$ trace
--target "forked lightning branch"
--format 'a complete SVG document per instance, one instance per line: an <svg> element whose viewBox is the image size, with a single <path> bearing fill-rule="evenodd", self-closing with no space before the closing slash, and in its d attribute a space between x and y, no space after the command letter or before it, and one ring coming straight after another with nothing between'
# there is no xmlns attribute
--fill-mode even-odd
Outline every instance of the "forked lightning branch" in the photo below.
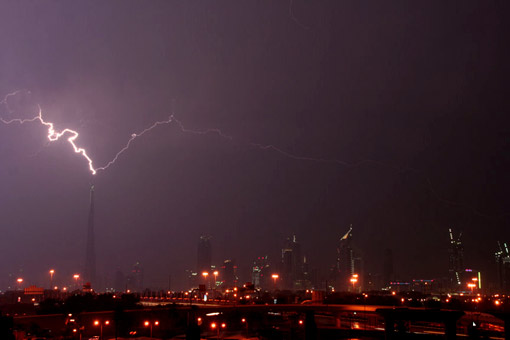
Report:
<svg viewBox="0 0 510 340"><path fill-rule="evenodd" d="M47 138L51 143L62 139L66 139L73 151L83 157L87 163L90 172L94 175L99 171L105 170L115 163L121 154L128 150L132 142L146 133L159 126L168 124L175 122L182 132L198 134L216 133L222 137L231 139L231 137L224 135L219 129L209 129L201 131L191 130L185 129L181 122L176 119L171 115L165 120L156 122L140 132L132 134L126 143L115 155L109 162L102 166L96 167L93 160L87 153L85 148L78 146L78 141L79 134L77 131L67 128L59 131L55 129L54 122L45 121L41 107L37 105L38 111L37 115L29 118L17 118L5 119L0 116L0 121L5 124L12 124L14 123L21 124L37 122L46 127L48 132ZM9 100L22 92L16 91L5 96L0 104L6 108L7 112L11 113L9 106Z"/></svg>

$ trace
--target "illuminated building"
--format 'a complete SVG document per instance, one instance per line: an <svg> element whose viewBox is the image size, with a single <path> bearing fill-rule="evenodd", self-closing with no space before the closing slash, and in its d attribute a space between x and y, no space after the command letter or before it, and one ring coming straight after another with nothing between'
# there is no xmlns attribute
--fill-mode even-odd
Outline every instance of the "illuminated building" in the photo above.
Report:
<svg viewBox="0 0 510 340"><path fill-rule="evenodd" d="M282 284L285 289L301 289L303 277L303 273L304 259L301 253L301 245L297 242L295 234L292 238L288 238L287 241L286 247L282 249L281 267L281 274Z"/></svg>
<svg viewBox="0 0 510 340"><path fill-rule="evenodd" d="M292 249L288 248L284 248L283 250L282 248L282 255L281 262L282 266L281 271L281 278L282 286L287 289L291 289L293 288L292 281Z"/></svg>
<svg viewBox="0 0 510 340"><path fill-rule="evenodd" d="M222 275L223 279L223 284L221 285L225 288L229 288L234 287L237 283L236 268L237 268L232 260L228 259L224 261L222 269L223 271Z"/></svg>
<svg viewBox="0 0 510 340"><path fill-rule="evenodd" d="M302 271L302 277L301 279L296 281L295 284L295 288L298 289L308 289L313 288L314 284L313 283L311 283L316 281L314 276L310 269L308 261L306 256L303 256Z"/></svg>
<svg viewBox="0 0 510 340"><path fill-rule="evenodd" d="M393 281L389 283L389 289L394 292L405 292L410 290L410 283L408 282L397 281Z"/></svg>
<svg viewBox="0 0 510 340"><path fill-rule="evenodd" d="M271 274L269 270L270 267L268 258L267 256L263 256L255 259L253 263L252 272L252 282L256 288L263 288L268 287L271 283Z"/></svg>
<svg viewBox="0 0 510 340"><path fill-rule="evenodd" d="M95 253L94 230L94 185L91 185L90 192L90 206L88 220L87 238L86 249L85 271L84 276L85 283L89 283L93 286L96 282L96 258Z"/></svg>
<svg viewBox="0 0 510 340"><path fill-rule="evenodd" d="M497 269L497 287L501 293L510 293L510 253L508 248L507 243L503 243L503 247L499 241L498 244L499 250L495 253L495 257Z"/></svg>
<svg viewBox="0 0 510 340"><path fill-rule="evenodd" d="M449 252L449 273L450 287L452 291L458 290L462 284L461 273L464 269L463 260L463 251L464 251L461 240L462 233L460 233L456 239L453 235L452 229L449 229L449 234L450 244L448 252Z"/></svg>
<svg viewBox="0 0 510 340"><path fill-rule="evenodd" d="M412 291L419 292L425 294L429 294L435 291L436 291L437 287L435 280L431 279L413 279L412 282L410 289Z"/></svg>
<svg viewBox="0 0 510 340"><path fill-rule="evenodd" d="M355 267L354 254L351 242L352 242L352 224L347 232L340 239L337 250L336 278L336 285L338 291L345 291L350 290L351 286L350 279L353 274L355 274Z"/></svg>
<svg viewBox="0 0 510 340"><path fill-rule="evenodd" d="M479 271L467 268L463 270L460 274L461 282L461 286L460 291L469 292L479 292L482 288L482 279L481 272Z"/></svg>
<svg viewBox="0 0 510 340"><path fill-rule="evenodd" d="M196 271L192 270L186 270L186 276L188 280L188 288L193 288L197 287L199 283L199 279L198 274Z"/></svg>

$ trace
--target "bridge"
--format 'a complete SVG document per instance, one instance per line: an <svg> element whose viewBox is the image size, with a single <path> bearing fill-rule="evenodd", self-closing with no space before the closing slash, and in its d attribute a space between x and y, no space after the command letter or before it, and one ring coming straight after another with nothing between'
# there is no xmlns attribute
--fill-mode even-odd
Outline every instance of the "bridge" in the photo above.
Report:
<svg viewBox="0 0 510 340"><path fill-rule="evenodd" d="M275 329L282 333L291 334L294 338L310 340L345 337L389 339L407 337L437 337L440 333L447 339L455 339L457 335L458 321L466 313L459 311L419 308L405 308L386 306L362 305L291 304L238 305L213 303L194 303L190 306L188 302L143 301L144 308L122 311L121 315L115 311L93 312L85 312L73 317L84 330L84 335L93 335L97 331L92 327L94 320L111 320L111 326L104 330L106 335L113 335L117 333L117 324L121 325L123 318L130 321L129 330L138 334L148 333L143 326L144 320L158 320L159 327L154 331L154 337L168 337L167 334L185 334L185 338L196 340L215 335L211 328L213 323L218 327L225 323L225 335L229 332L243 332L247 334L255 334L261 330L269 332ZM38 324L43 328L52 328L56 333L69 323L69 317L62 315L49 315L45 316L19 316L14 318L15 324L20 325ZM509 327L505 327L505 339L510 339L508 332ZM507 324L506 314L498 316Z"/></svg>

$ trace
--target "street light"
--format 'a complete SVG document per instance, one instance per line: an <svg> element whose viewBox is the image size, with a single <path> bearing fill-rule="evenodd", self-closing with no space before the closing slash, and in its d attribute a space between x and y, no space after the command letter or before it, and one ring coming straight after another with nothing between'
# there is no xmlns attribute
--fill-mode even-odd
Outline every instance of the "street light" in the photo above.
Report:
<svg viewBox="0 0 510 340"><path fill-rule="evenodd" d="M99 326L100 328L100 340L104 339L103 338L103 325L106 326L107 326L111 323L110 322L109 320L104 320L106 321L102 322L99 320L95 320L94 322L94 326Z"/></svg>
<svg viewBox="0 0 510 340"><path fill-rule="evenodd" d="M219 340L220 336L220 328L223 329L227 328L226 327L226 323L221 323L219 327L216 322L212 322L210 325L210 326L213 331L216 330L217 332L217 337Z"/></svg>
<svg viewBox="0 0 510 340"><path fill-rule="evenodd" d="M214 283L214 287L216 288L217 276L218 278L219 273L218 271L214 271L213 274L215 279Z"/></svg>
<svg viewBox="0 0 510 340"><path fill-rule="evenodd" d="M275 289L276 291L276 282L279 277L279 275L277 274L272 274L271 276L274 282Z"/></svg>
<svg viewBox="0 0 510 340"><path fill-rule="evenodd" d="M473 291L476 286L476 284L472 283L468 283L467 286L471 289L471 293L473 296Z"/></svg>
<svg viewBox="0 0 510 340"><path fill-rule="evenodd" d="M22 279L24 278L19 278L16 280L18 284L18 289L21 290L21 286L24 280Z"/></svg>
<svg viewBox="0 0 510 340"><path fill-rule="evenodd" d="M150 327L150 338L152 338L153 328L153 326L159 326L159 321L155 320L157 321L152 321L152 322L147 320L144 322L144 326L146 327Z"/></svg>
<svg viewBox="0 0 510 340"><path fill-rule="evenodd" d="M202 273L203 278L204 276L205 286L206 284L206 289L207 289L209 285L208 282L207 278L208 278L209 273L205 271L203 272Z"/></svg>
<svg viewBox="0 0 510 340"><path fill-rule="evenodd" d="M214 322L210 324L210 328L214 331L215 330L217 330L217 337L219 340L219 329L217 328L217 324Z"/></svg>
<svg viewBox="0 0 510 340"><path fill-rule="evenodd" d="M77 288L79 288L78 281L78 280L80 277L80 275L78 274L74 274L73 277L75 280L75 284Z"/></svg>
<svg viewBox="0 0 510 340"><path fill-rule="evenodd" d="M353 288L353 293L355 290L355 285L358 281L358 274L353 274L350 280L351 284L352 282Z"/></svg>
<svg viewBox="0 0 510 340"><path fill-rule="evenodd" d="M55 270L54 269L50 269L49 271L50 277L50 288L53 287L53 276L55 272Z"/></svg>

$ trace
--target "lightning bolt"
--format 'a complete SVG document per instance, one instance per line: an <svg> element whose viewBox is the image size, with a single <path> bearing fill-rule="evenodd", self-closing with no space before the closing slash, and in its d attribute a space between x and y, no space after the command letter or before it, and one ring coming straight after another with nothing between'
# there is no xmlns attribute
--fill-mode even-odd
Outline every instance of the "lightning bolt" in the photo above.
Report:
<svg viewBox="0 0 510 340"><path fill-rule="evenodd" d="M217 134L222 137L227 139L232 140L232 137L224 134L221 130L212 128L203 130L192 130L185 128L181 121L177 120L172 113L167 120L157 121L147 128L138 133L133 133L125 145L106 165L94 169L94 174L98 171L105 170L109 167L115 163L121 154L128 150L132 142L136 139L142 136L148 132L161 125L171 124L173 121L183 133L190 133L199 135L203 135L213 133Z"/></svg>
<svg viewBox="0 0 510 340"><path fill-rule="evenodd" d="M43 125L48 128L48 138L51 143L58 140L65 135L71 135L66 139L72 147L75 153L81 154L86 160L88 164L89 170L95 175L97 171L94 168L92 159L88 156L86 150L77 146L75 142L79 136L78 132L67 128L60 131L56 131L53 123L45 121L42 115L42 111L41 106L37 105L38 109L38 113L35 117L24 119L16 118L8 120L0 117L0 121L5 124L9 124L16 123L23 124L38 121ZM8 101L9 98L16 95L20 93L20 91L15 91L17 92L10 93L6 95L0 104L4 104L9 110Z"/></svg>
<svg viewBox="0 0 510 340"><path fill-rule="evenodd" d="M80 135L77 131L67 128L60 131L56 131L53 123L44 120L41 107L37 104L38 112L36 116L29 118L21 118L5 119L0 116L0 122L7 124L11 124L16 123L21 124L30 123L38 121L48 129L48 139L49 143L57 141L64 136L68 136L67 141L71 146L74 152L81 155L86 161L90 171L94 176L97 172L106 170L116 162L122 154L128 150L130 146L135 140L159 126L174 123L182 133L189 133L197 135L216 134L220 137L228 140L233 141L233 137L224 133L219 129L211 128L200 130L194 130L186 128L180 120L176 119L173 113L165 120L161 121L157 121L148 127L137 133L133 133L124 146L116 153L114 157L103 166L95 167L92 159L87 153L85 149L77 146L76 141ZM447 199L436 190L430 178L420 170L412 167L401 167L377 160L369 159L362 159L355 162L348 162L333 158L320 158L303 156L286 151L272 144L263 144L250 142L244 144L260 150L267 150L278 153L287 158L296 160L309 162L334 164L347 167L358 167L366 164L370 164L391 169L395 171L403 172L406 171L412 172L424 179L428 187L429 192L439 201L447 205L452 206L462 207L470 210L477 215L488 218L499 218L510 214L506 212L501 214L495 215L484 213L469 205L455 201ZM24 91L17 91L7 94L1 102L0 100L0 105L4 105L11 114L12 112L8 104L9 98L17 95ZM31 94L27 90L26 93Z"/></svg>
<svg viewBox="0 0 510 340"><path fill-rule="evenodd" d="M424 180L428 190L433 197L438 201L448 206L452 206L462 208L470 211L474 214L481 217L493 219L501 218L510 215L510 212L504 212L497 214L492 214L481 211L473 206L446 198L435 187L431 178L424 172L416 168L408 166L402 167L372 159L364 159L354 162L348 162L333 158L320 158L303 156L291 153L271 144L247 143L252 147L261 150L267 150L275 152L290 159L301 161L319 163L326 163L339 165L345 167L357 167L368 164L390 169L397 172L409 172Z"/></svg>
<svg viewBox="0 0 510 340"><path fill-rule="evenodd" d="M124 152L128 150L133 141L161 125L167 125L174 122L183 133L190 133L199 135L203 135L211 133L215 133L224 138L232 140L232 137L224 134L220 129L192 130L185 128L181 121L177 120L172 113L166 120L156 122L138 133L133 133L124 146L116 153L114 157L103 166L95 167L92 159L84 148L80 147L76 144L79 134L77 131L67 128L60 131L55 130L54 123L44 120L41 107L37 104L38 114L34 117L22 119L21 118L5 119L0 116L0 121L5 124L11 124L15 123L22 124L35 122L37 121L48 129L48 137L49 142L54 142L67 135L67 141L71 146L74 152L79 154L86 160L90 172L94 175L99 171L103 171L113 165ZM8 99L19 94L24 91L16 91L6 95L2 101L0 101L0 105L4 105L11 114L13 112L9 107ZM27 90L26 93L31 94Z"/></svg>

